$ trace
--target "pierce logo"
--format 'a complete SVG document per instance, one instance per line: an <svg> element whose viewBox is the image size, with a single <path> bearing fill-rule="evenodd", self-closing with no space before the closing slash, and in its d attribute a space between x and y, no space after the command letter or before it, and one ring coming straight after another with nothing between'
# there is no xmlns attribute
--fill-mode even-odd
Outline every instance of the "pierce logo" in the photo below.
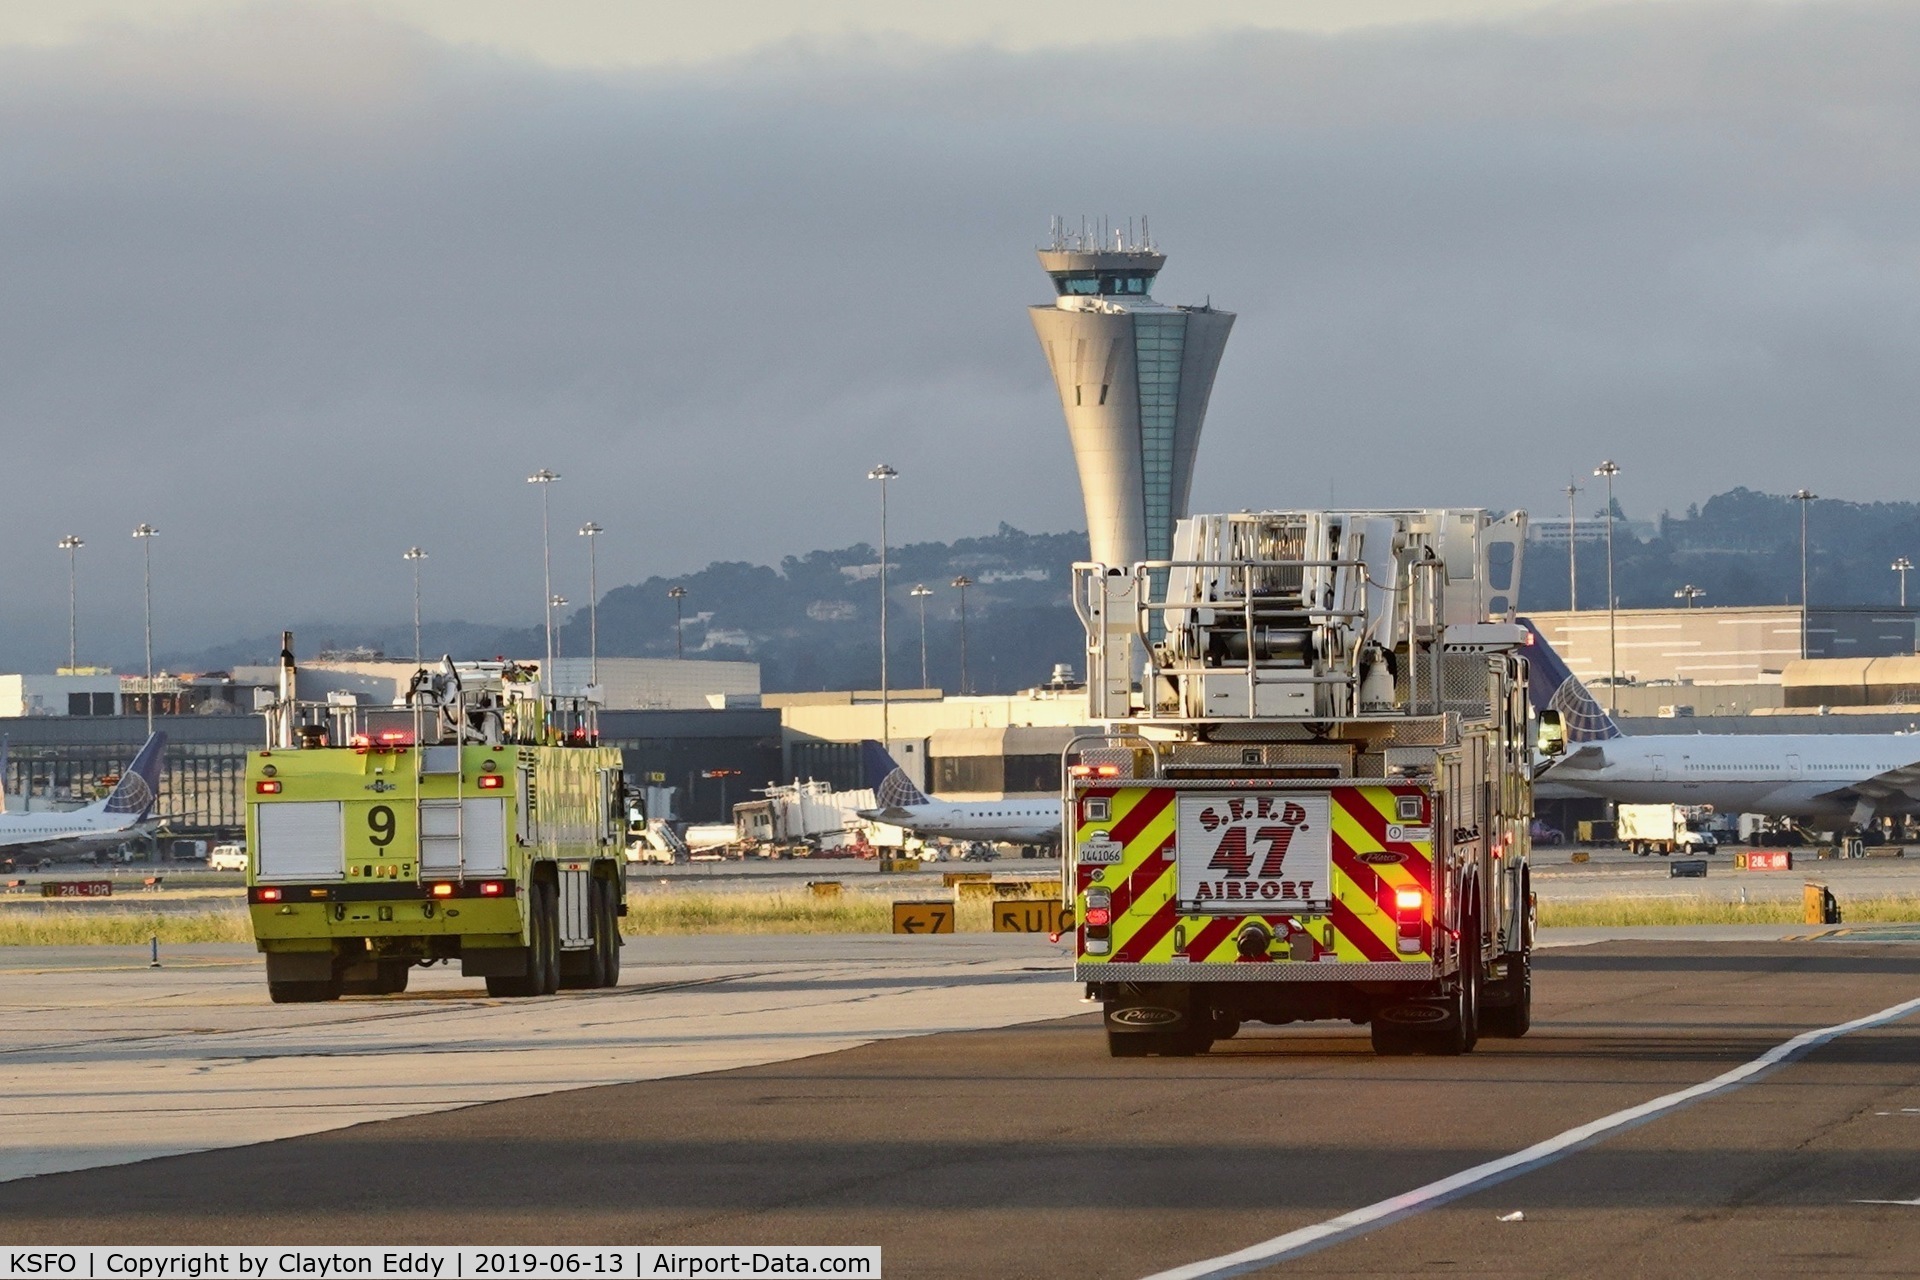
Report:
<svg viewBox="0 0 1920 1280"><path fill-rule="evenodd" d="M1108 1015L1110 1021L1121 1026L1137 1028L1163 1027L1180 1021L1183 1015L1176 1010L1160 1007L1141 1006L1118 1009Z"/></svg>
<svg viewBox="0 0 1920 1280"><path fill-rule="evenodd" d="M1404 855L1398 852L1383 850L1364 852L1355 855L1356 859L1363 863L1371 865L1389 865L1404 862Z"/></svg>
<svg viewBox="0 0 1920 1280"><path fill-rule="evenodd" d="M1375 1016L1389 1022L1404 1024L1431 1024L1444 1021L1450 1016L1444 1009L1429 1005L1403 1005L1382 1009Z"/></svg>

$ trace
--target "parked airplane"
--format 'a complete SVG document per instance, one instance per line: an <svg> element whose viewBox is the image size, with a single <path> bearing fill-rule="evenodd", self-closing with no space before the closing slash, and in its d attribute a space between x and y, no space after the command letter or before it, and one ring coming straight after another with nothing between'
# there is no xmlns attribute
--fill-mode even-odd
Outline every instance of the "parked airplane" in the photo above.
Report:
<svg viewBox="0 0 1920 1280"><path fill-rule="evenodd" d="M1565 753L1556 752L1536 776L1536 797L1595 796L1623 803L1669 803L1712 806L1716 811L1796 818L1828 827L1860 827L1881 816L1920 813L1920 734L1723 734L1625 735L1529 620L1519 619L1531 635L1525 653L1529 663L1531 696L1537 712L1556 714L1564 732Z"/></svg>
<svg viewBox="0 0 1920 1280"><path fill-rule="evenodd" d="M156 732L147 740L106 798L79 809L63 812L38 811L0 814L0 849L77 853L117 844L141 832L150 817L156 801L166 734Z"/></svg>
<svg viewBox="0 0 1920 1280"><path fill-rule="evenodd" d="M882 745L869 739L861 744L868 777L881 777L874 789L877 808L856 811L862 819L898 826L918 836L1034 845L1057 844L1061 830L1060 802L1045 798L952 802L930 798L915 785Z"/></svg>

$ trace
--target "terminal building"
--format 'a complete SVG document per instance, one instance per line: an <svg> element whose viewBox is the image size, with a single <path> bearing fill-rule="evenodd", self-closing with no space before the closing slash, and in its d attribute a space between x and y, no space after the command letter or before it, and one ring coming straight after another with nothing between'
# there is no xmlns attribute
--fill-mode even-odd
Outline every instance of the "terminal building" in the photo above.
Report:
<svg viewBox="0 0 1920 1280"><path fill-rule="evenodd" d="M1603 705L1615 705L1623 718L1727 717L1779 711L1795 705L1787 698L1787 672L1802 659L1802 629L1804 620L1806 660L1859 660L1912 656L1916 650L1918 611L1885 606L1799 608L1782 606L1619 609L1613 613L1611 633L1606 609L1530 612L1540 631ZM1617 655L1618 682L1608 681L1610 646Z"/></svg>
<svg viewBox="0 0 1920 1280"><path fill-rule="evenodd" d="M1124 235L1070 234L1056 221L1052 242L1038 256L1057 293L1054 301L1028 310L1058 390L1081 482L1093 560L1110 566L1171 557L1173 525L1187 510L1194 464L1215 375L1235 316L1209 306L1166 305L1153 299L1152 286L1166 259L1149 241L1130 242Z"/></svg>

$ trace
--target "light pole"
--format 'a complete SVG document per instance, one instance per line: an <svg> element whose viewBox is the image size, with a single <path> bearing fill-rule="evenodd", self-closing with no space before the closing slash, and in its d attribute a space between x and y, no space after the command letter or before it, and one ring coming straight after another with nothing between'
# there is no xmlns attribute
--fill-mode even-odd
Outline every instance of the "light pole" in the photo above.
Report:
<svg viewBox="0 0 1920 1280"><path fill-rule="evenodd" d="M918 584L910 591L910 597L918 600L920 607L920 627L921 689L929 688L927 656L926 614L927 598L933 595L932 590L923 584Z"/></svg>
<svg viewBox="0 0 1920 1280"><path fill-rule="evenodd" d="M1889 567L1899 575L1899 599L1900 607L1905 608L1907 603L1906 588L1906 575L1914 566L1912 561L1906 556L1900 556Z"/></svg>
<svg viewBox="0 0 1920 1280"><path fill-rule="evenodd" d="M546 640L546 665L542 673L543 685L548 693L552 691L554 648L553 617L549 529L550 504L549 499L551 484L561 477L550 469L543 468L527 477L528 483L539 485L542 498L543 578L546 607L545 618Z"/></svg>
<svg viewBox="0 0 1920 1280"><path fill-rule="evenodd" d="M1809 490L1803 487L1790 496L1800 504L1800 527L1801 597L1800 655L1803 660L1808 656L1808 584L1809 580L1808 565L1808 506L1818 497Z"/></svg>
<svg viewBox="0 0 1920 1280"><path fill-rule="evenodd" d="M888 464L882 463L870 469L868 479L880 481L881 490L881 533L879 575L880 605L879 617L880 629L880 685L882 712L882 743L890 752L890 696L888 674L888 628L887 571L888 549L887 518L887 482L900 474Z"/></svg>
<svg viewBox="0 0 1920 1280"><path fill-rule="evenodd" d="M1567 530L1569 569L1569 612L1577 611L1577 568L1575 535L1577 528L1576 495L1582 491L1574 482L1570 475L1570 481L1563 491L1568 499L1568 517Z"/></svg>
<svg viewBox="0 0 1920 1280"><path fill-rule="evenodd" d="M676 659L683 659L683 601L687 594L684 586L677 585L669 589L667 596L674 601L676 612Z"/></svg>
<svg viewBox="0 0 1920 1280"><path fill-rule="evenodd" d="M56 547L69 551L70 565L69 618L69 670L77 668L77 551L86 544L78 535L69 535L60 539Z"/></svg>
<svg viewBox="0 0 1920 1280"><path fill-rule="evenodd" d="M960 591L959 619L960 623L960 692L963 697L970 691L968 669L966 591L975 581L968 576L962 573L953 579L951 585Z"/></svg>
<svg viewBox="0 0 1920 1280"><path fill-rule="evenodd" d="M588 538L590 570L589 620L590 624L590 664L589 685L597 688L597 547L597 536L605 530L596 523L590 520L580 528L579 535Z"/></svg>
<svg viewBox="0 0 1920 1280"><path fill-rule="evenodd" d="M421 569L420 562L428 558L428 553L418 545L408 548L402 558L411 563L413 571L413 621L415 656L416 668L422 664L421 616Z"/></svg>
<svg viewBox="0 0 1920 1280"><path fill-rule="evenodd" d="M1685 607L1691 610L1694 600L1704 597L1707 593L1704 589L1691 584L1686 584L1673 593L1674 598L1682 599L1686 602Z"/></svg>
<svg viewBox="0 0 1920 1280"><path fill-rule="evenodd" d="M1617 686L1619 676L1617 658L1616 600L1614 578L1614 514L1613 481L1622 470L1611 460L1605 460L1593 473L1606 479L1607 499L1605 532L1606 538L1608 630L1609 634L1609 710L1617 715Z"/></svg>
<svg viewBox="0 0 1920 1280"><path fill-rule="evenodd" d="M553 610L561 610L567 607L570 601L564 596L557 593L549 597L549 607ZM556 633L554 637L555 649L554 654L555 658L561 656L559 649L560 636ZM550 688L549 692L557 692L557 688ZM554 678L557 680L557 672Z"/></svg>
<svg viewBox="0 0 1920 1280"><path fill-rule="evenodd" d="M151 540L158 532L156 528L144 522L133 531L132 536L141 541L143 552L143 577L146 684L146 718L148 735L152 735L154 716L154 675L152 650L151 603Z"/></svg>

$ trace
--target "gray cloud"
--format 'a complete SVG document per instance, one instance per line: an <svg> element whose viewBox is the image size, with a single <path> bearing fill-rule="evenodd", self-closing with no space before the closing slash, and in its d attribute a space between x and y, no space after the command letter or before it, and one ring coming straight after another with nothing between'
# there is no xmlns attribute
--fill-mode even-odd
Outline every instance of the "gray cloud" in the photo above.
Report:
<svg viewBox="0 0 1920 1280"><path fill-rule="evenodd" d="M560 589L585 599L581 520L603 523L601 583L872 538L878 508L865 468L892 461L898 538L1081 524L1059 413L1021 308L1046 287L1029 253L1051 213L1147 211L1172 259L1161 295L1238 310L1195 485L1201 507L1340 502L1482 502L1555 511L1566 472L1617 457L1624 504L1643 513L1738 483L1867 499L1911 497L1901 460L1914 400L1919 16L1903 5L1673 5L1536 17L1470 28L1399 28L1332 36L1263 33L1077 52L938 51L892 42L792 45L684 71L563 72L445 45L350 10L273 4L175 31L0 55L0 411L10 484L0 515L1 668L46 666L64 643L63 532L84 534L82 627L114 661L138 655L137 521L159 524L156 616L163 651L313 616L399 621L409 609L404 547L428 545L428 614L530 622L539 610L538 502L523 475L552 465Z"/></svg>

